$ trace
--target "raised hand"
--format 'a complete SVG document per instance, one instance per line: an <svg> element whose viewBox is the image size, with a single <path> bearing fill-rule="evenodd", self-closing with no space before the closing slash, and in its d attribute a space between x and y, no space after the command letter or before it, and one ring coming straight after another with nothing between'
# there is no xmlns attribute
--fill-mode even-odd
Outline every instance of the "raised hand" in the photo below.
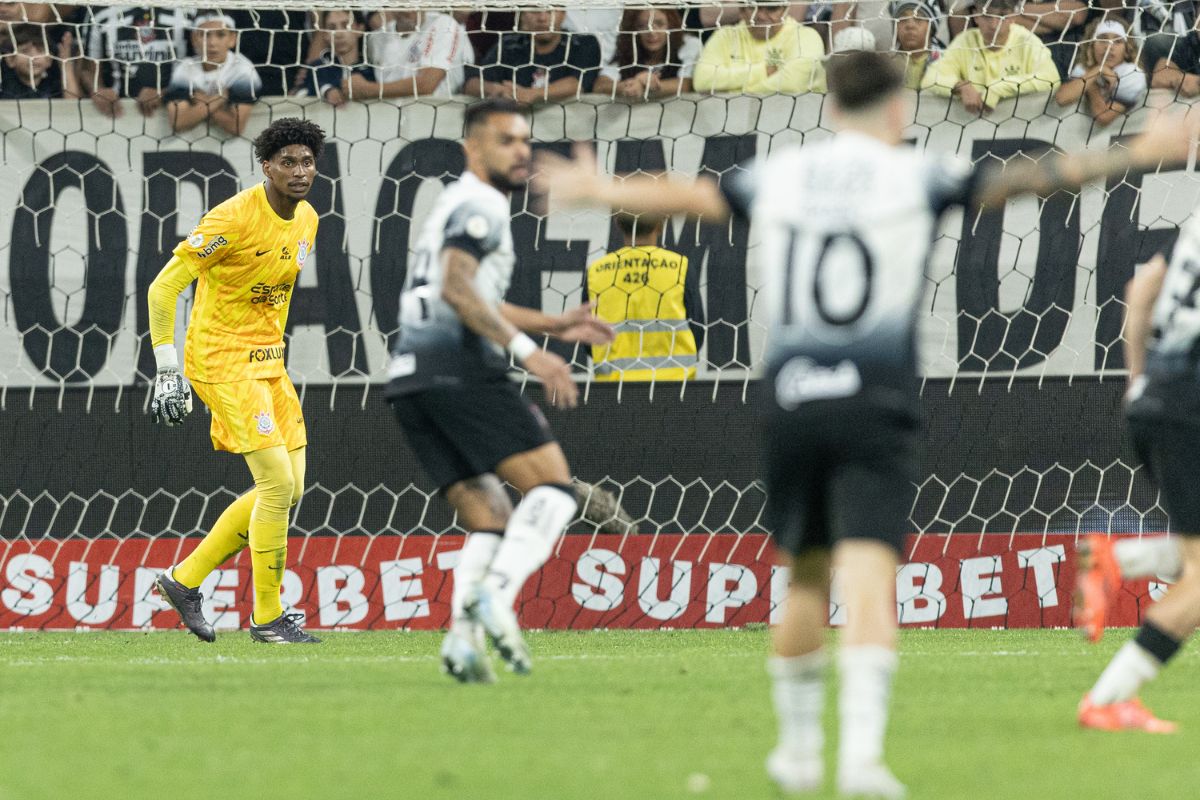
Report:
<svg viewBox="0 0 1200 800"><path fill-rule="evenodd" d="M595 302L589 302L569 310L559 317L560 325L555 334L556 338L569 342L576 342L592 345L607 344L615 339L615 331L612 325L594 316Z"/></svg>

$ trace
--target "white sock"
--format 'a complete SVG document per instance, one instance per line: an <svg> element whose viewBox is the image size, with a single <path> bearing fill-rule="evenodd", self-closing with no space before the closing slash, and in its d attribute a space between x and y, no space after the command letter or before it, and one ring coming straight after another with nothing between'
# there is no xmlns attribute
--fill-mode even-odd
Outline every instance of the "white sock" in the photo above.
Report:
<svg viewBox="0 0 1200 800"><path fill-rule="evenodd" d="M772 695L779 726L779 747L800 758L820 758L824 743L823 714L825 689L824 680L828 659L824 649L794 657L771 656L767 662L767 670L772 680Z"/></svg>
<svg viewBox="0 0 1200 800"><path fill-rule="evenodd" d="M511 606L528 578L547 561L564 529L574 516L578 507L574 492L567 487L543 485L531 489L520 502L510 518L501 544L490 566L485 582L501 603Z"/></svg>
<svg viewBox="0 0 1200 800"><path fill-rule="evenodd" d="M476 532L469 534L460 553L460 560L454 571L452 586L451 609L451 629L465 634L467 621L463 609L465 595L470 587L482 581L502 541L502 535L492 532Z"/></svg>
<svg viewBox="0 0 1200 800"><path fill-rule="evenodd" d="M1151 537L1121 539L1114 543L1114 555L1120 567L1123 577L1132 579L1150 577L1159 577L1172 582L1179 579L1183 568L1183 561L1178 538L1166 536L1153 536Z"/></svg>
<svg viewBox="0 0 1200 800"><path fill-rule="evenodd" d="M1157 676L1162 666L1158 660L1134 641L1128 641L1116 654L1102 673L1089 694L1093 704L1104 705L1125 701L1135 697L1142 685Z"/></svg>
<svg viewBox="0 0 1200 800"><path fill-rule="evenodd" d="M839 655L840 685L839 700L840 722L839 772L844 772L861 767L882 763L884 735L886 730L892 680L898 664L898 656L894 650L876 645L862 645L843 648Z"/></svg>

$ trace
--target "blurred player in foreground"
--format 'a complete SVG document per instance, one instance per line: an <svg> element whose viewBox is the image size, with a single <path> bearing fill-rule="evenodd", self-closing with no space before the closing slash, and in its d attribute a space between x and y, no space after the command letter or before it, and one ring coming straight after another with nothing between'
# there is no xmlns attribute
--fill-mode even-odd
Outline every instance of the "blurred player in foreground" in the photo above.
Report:
<svg viewBox="0 0 1200 800"><path fill-rule="evenodd" d="M1114 540L1104 536L1089 536L1080 552L1078 621L1094 642L1101 638L1110 607L1116 604L1123 579L1160 578L1175 583L1147 612L1135 638L1120 649L1080 704L1077 718L1082 727L1106 730L1139 730L1157 733L1175 733L1176 724L1156 718L1136 697L1142 685L1153 679L1200 624L1200 494L1193 480L1195 458L1200 449L1200 431L1194 422L1200 411L1200 310L1196 305L1200 288L1200 216L1194 215L1181 230L1169 265L1160 254L1139 269L1126 289L1125 351L1130 383L1125 399L1127 421L1137 453L1160 488L1160 497L1176 535Z"/></svg>
<svg viewBox="0 0 1200 800"><path fill-rule="evenodd" d="M420 463L455 509L459 525L470 531L454 575L451 628L441 649L445 672L463 682L492 682L494 678L482 641L485 631L513 672L527 675L532 663L512 606L527 579L544 564L579 505L566 459L540 411L507 376L511 357L542 382L547 398L558 407L575 407L578 393L565 360L543 349L525 332L588 344L612 342L613 328L595 317L587 303L557 316L503 302L516 264L510 224L510 193L526 186L530 168L530 128L521 106L506 100L484 100L467 108L463 124L467 171L440 195L424 224L400 302L400 332L388 371L388 391L399 423ZM501 478L524 496L514 511Z"/></svg>
<svg viewBox="0 0 1200 800"><path fill-rule="evenodd" d="M286 371L283 338L289 304L297 277L314 246L319 216L305 199L317 174L316 164L324 142L324 133L314 122L284 117L271 124L253 142L265 179L210 210L153 282L149 290L150 330L158 370L151 410L156 421L179 425L191 408L191 392L180 373L174 339L177 296L194 280L198 281L186 339L184 372L212 414L211 435L214 448L244 455L255 485L226 509L202 542L184 561L157 577L155 588L179 614L186 627L204 642L215 641L214 628L204 619L199 585L218 565L250 546L255 599L250 631L253 640L270 643L314 643L320 640L301 630L301 614L284 614L279 593L286 562L289 513L303 493L306 435L300 402Z"/></svg>
<svg viewBox="0 0 1200 800"><path fill-rule="evenodd" d="M995 207L1019 192L1043 195L1099 177L1185 158L1190 138L1178 120L1162 122L1121 150L1073 155L1049 153L979 170L954 158L929 156L901 142L912 116L901 73L883 53L857 52L833 57L827 74L837 135L801 148L781 148L716 182L704 178L688 183L639 178L616 182L599 174L587 150L580 149L575 162L539 154L536 183L556 201L580 205L592 200L631 212L664 215L687 212L718 223L735 214L752 219L761 236L760 263L768 275L769 331L762 409L769 524L778 547L790 556L791 584L768 664L779 723L779 744L767 759L768 774L787 792L815 791L823 784L822 719L831 562L836 563L848 618L841 635L840 741L837 784L843 795L900 798L907 792L882 761L891 683L897 665L895 579L913 497L919 400L916 331L928 257L941 213L952 205Z"/></svg>

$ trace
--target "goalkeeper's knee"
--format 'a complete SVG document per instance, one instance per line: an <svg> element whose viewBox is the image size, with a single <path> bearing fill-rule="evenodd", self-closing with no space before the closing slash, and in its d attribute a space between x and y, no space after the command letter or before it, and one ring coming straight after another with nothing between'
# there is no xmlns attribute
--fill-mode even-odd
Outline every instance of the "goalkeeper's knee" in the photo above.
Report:
<svg viewBox="0 0 1200 800"><path fill-rule="evenodd" d="M257 496L252 514L250 530L251 550L260 551L286 546L288 515L295 486L291 460L282 446L247 454L247 461L254 477Z"/></svg>
<svg viewBox="0 0 1200 800"><path fill-rule="evenodd" d="M306 456L305 456L306 448L302 447L289 452L289 457L292 469L293 485L290 502L292 507L298 504L304 492L305 484Z"/></svg>

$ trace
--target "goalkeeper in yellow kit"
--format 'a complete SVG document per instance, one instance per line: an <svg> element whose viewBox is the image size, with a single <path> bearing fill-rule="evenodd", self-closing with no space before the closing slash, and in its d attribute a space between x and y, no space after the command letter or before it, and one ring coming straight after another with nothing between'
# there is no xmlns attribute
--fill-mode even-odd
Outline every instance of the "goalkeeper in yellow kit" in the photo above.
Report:
<svg viewBox="0 0 1200 800"><path fill-rule="evenodd" d="M198 281L184 348L184 373L211 413L211 436L214 448L244 455L255 486L228 506L199 546L185 560L160 575L154 586L179 614L187 628L204 642L216 639L213 627L204 619L199 585L218 565L250 546L255 599L250 631L253 640L271 643L311 643L320 641L300 629L300 614L284 614L279 591L286 561L289 512L302 496L307 438L299 400L285 368L283 335L293 286L314 246L319 217L305 199L314 181L325 134L314 122L284 117L271 124L253 143L266 180L241 192L209 211L153 282L149 291L150 328L158 372L151 407L155 421L179 425L191 408L191 390L181 375L173 336L177 296L194 280Z"/></svg>

